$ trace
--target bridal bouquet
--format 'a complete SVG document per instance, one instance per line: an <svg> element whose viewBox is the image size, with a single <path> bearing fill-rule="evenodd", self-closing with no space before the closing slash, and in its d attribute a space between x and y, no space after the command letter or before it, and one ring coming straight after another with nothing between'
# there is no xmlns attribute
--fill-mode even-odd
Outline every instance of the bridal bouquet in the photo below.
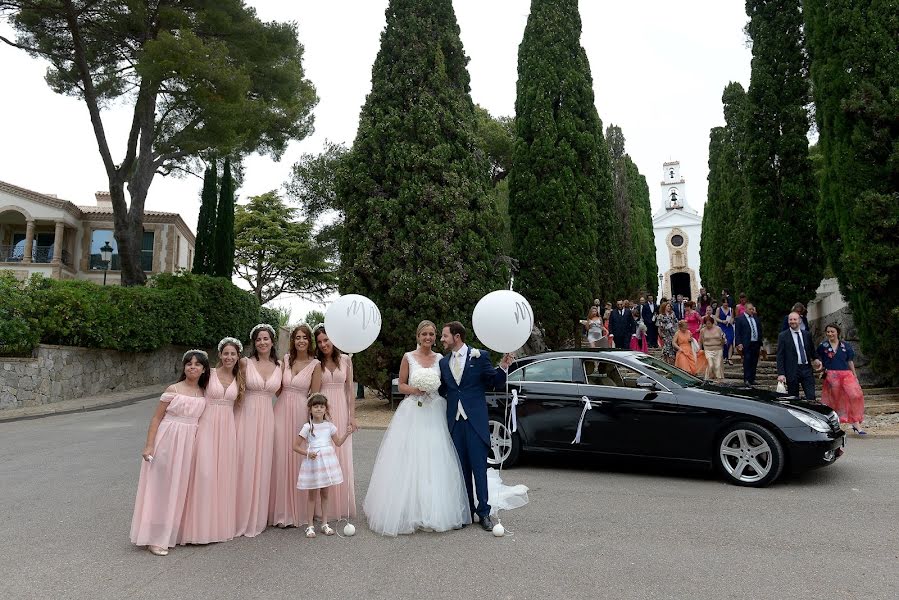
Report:
<svg viewBox="0 0 899 600"><path fill-rule="evenodd" d="M430 369L418 369L410 375L409 381L409 385L419 389L430 395L436 393L440 386L440 375ZM418 406L422 406L422 400L418 400Z"/></svg>

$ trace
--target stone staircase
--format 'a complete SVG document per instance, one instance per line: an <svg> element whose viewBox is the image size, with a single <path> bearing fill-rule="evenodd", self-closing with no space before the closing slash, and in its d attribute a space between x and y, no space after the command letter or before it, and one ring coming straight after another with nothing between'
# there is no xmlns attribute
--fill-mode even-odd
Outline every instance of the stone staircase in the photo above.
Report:
<svg viewBox="0 0 899 600"><path fill-rule="evenodd" d="M865 413L870 416L893 413L899 413L899 388L893 387L876 387L862 385L865 397ZM756 387L774 390L777 384L777 375L776 364L772 356L772 360L760 360L758 364L756 382ZM724 377L723 384L742 385L742 364L739 356L735 354L732 365L724 364ZM649 353L661 359L661 350L651 348ZM821 394L821 381L816 379L817 394L819 399Z"/></svg>

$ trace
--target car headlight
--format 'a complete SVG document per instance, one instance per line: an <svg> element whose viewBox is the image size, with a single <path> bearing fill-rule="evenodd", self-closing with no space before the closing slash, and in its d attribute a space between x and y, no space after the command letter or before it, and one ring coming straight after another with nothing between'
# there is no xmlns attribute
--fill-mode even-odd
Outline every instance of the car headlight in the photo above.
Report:
<svg viewBox="0 0 899 600"><path fill-rule="evenodd" d="M830 426L827 422L806 413L792 409L787 409L790 414L802 422L818 432L827 433L830 431Z"/></svg>

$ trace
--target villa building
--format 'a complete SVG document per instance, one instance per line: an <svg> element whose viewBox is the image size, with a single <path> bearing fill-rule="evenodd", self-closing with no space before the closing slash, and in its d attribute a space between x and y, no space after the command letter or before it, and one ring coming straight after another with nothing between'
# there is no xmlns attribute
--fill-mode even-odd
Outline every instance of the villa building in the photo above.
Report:
<svg viewBox="0 0 899 600"><path fill-rule="evenodd" d="M16 276L24 279L35 273L56 279L76 278L102 282L106 271L108 283L120 283L120 265L116 241L113 236L113 211L109 192L96 192L94 205L79 205L52 195L40 193L0 181L0 271L11 271ZM177 213L145 211L142 244L142 265L148 275L191 268L196 237ZM100 249L108 243L113 248L109 265L102 260Z"/></svg>

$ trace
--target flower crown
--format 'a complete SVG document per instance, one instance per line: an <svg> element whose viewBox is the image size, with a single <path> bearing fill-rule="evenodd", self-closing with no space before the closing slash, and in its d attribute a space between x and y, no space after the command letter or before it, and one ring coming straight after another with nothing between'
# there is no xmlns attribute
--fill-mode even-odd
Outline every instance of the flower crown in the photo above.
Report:
<svg viewBox="0 0 899 600"><path fill-rule="evenodd" d="M253 327L250 333L251 340L256 333L256 332L262 329L268 330L273 339L277 336L274 329L271 325L264 323L260 323Z"/></svg>
<svg viewBox="0 0 899 600"><path fill-rule="evenodd" d="M233 337L224 337L219 343L217 348L219 353L221 353L224 346L228 344L232 344L236 346L238 350L238 354L242 353L243 349L242 343L237 339Z"/></svg>
<svg viewBox="0 0 899 600"><path fill-rule="evenodd" d="M208 355L206 351L199 349L192 349L185 352L182 357L183 362L189 355L194 354L199 354L208 361Z"/></svg>

